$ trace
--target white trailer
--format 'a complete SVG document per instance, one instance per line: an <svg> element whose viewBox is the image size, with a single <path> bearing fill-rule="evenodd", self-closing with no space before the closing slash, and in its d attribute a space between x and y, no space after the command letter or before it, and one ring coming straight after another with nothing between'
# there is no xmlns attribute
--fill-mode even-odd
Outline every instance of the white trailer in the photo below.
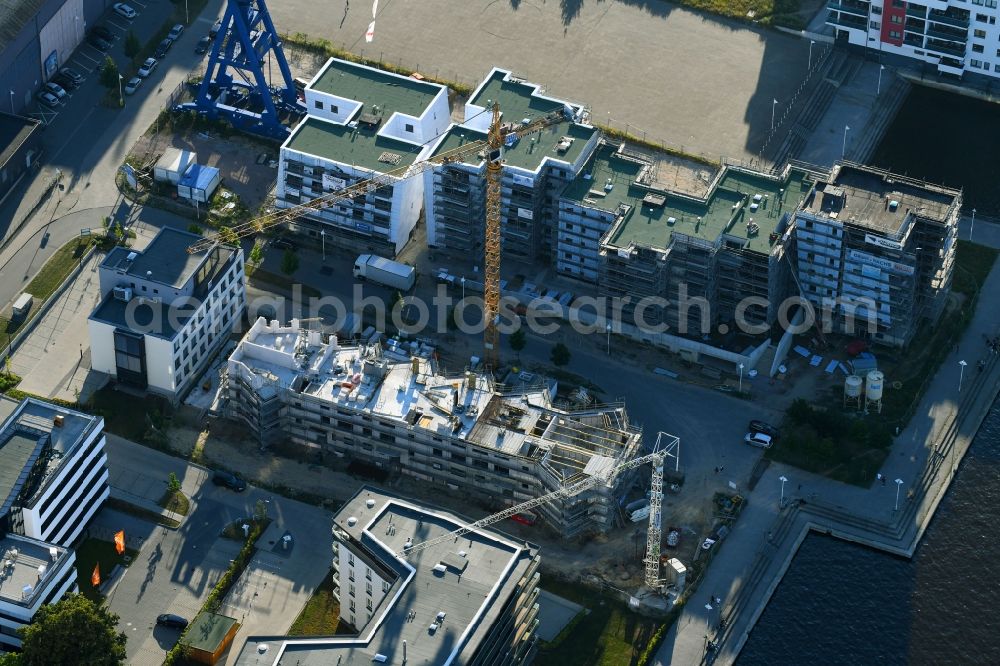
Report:
<svg viewBox="0 0 1000 666"><path fill-rule="evenodd" d="M397 289L401 291L407 291L413 287L415 280L415 271L414 267L371 254L364 254L359 256L354 265L353 274L356 279L363 279Z"/></svg>

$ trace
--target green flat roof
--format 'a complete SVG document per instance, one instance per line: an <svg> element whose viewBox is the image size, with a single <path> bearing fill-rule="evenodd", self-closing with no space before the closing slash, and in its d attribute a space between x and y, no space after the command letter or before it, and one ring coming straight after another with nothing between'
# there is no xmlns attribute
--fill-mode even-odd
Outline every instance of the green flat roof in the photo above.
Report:
<svg viewBox="0 0 1000 666"><path fill-rule="evenodd" d="M287 145L289 149L383 173L397 168L412 165L421 147L416 145L376 135L376 130L366 129L360 126L356 129L311 117L309 117L296 128ZM400 156L400 160L395 164L379 161L379 157L384 153L392 153Z"/></svg>
<svg viewBox="0 0 1000 666"><path fill-rule="evenodd" d="M189 625L184 636L184 644L189 647L213 653L223 642L230 629L238 623L236 619L226 616L202 611Z"/></svg>
<svg viewBox="0 0 1000 666"><path fill-rule="evenodd" d="M438 85L369 68L353 63L333 58L310 87L315 90L364 103L368 111L372 105L377 105L383 112L386 119L396 112L412 116L419 117L442 89Z"/></svg>
<svg viewBox="0 0 1000 666"><path fill-rule="evenodd" d="M505 164L534 172L538 170L544 158L548 157L571 163L578 159L584 148L597 129L571 123L567 121L551 126L543 131L522 139L514 146L505 148L504 153ZM455 149L467 143L486 140L486 134L460 126L454 126L448 132L435 151L434 156ZM569 148L564 152L558 152L556 148L564 136L573 140ZM474 165L481 164L481 159L465 159L463 163ZM536 142L530 141L533 136Z"/></svg>
<svg viewBox="0 0 1000 666"><path fill-rule="evenodd" d="M38 436L16 432L6 441L0 444L0 508L6 508L7 502L10 498L11 493L18 491L23 481L25 470L40 445Z"/></svg>
<svg viewBox="0 0 1000 666"><path fill-rule="evenodd" d="M649 190L633 185L642 165L614 155L614 147L606 144L598 150L578 177L567 187L562 196L594 208L613 211L622 203L632 206L631 211L609 239L611 245L625 247L631 244L661 248L668 248L673 233L681 233L712 242L724 233L747 241L746 249L768 253L771 246L769 235L775 230L782 214L801 199L805 173L792 170L787 180L782 181L726 168L721 180L705 201L667 193L665 206L654 208L640 203ZM747 222L751 217L760 229L754 236L748 233ZM762 197L758 210L750 211L756 193ZM613 183L612 191L606 193L603 188L610 177ZM737 218L729 225L735 213ZM784 189L783 199L779 192Z"/></svg>

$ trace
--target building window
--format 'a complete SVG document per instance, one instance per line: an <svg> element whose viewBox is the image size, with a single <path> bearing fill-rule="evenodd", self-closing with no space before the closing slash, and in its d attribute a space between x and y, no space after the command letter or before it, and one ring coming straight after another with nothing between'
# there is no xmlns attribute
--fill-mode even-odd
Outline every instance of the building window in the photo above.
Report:
<svg viewBox="0 0 1000 666"><path fill-rule="evenodd" d="M897 39L901 39L901 33L898 31L889 30L889 34L890 38Z"/></svg>
<svg viewBox="0 0 1000 666"><path fill-rule="evenodd" d="M366 599L366 606L368 611L372 611L373 609L373 603L371 598Z"/></svg>
<svg viewBox="0 0 1000 666"><path fill-rule="evenodd" d="M382 584L383 592L384 593L388 593L390 586L389 582L385 581L384 580Z"/></svg>
<svg viewBox="0 0 1000 666"><path fill-rule="evenodd" d="M894 15L890 17L890 19L891 23L898 24L902 23L902 17L898 15Z"/></svg>
<svg viewBox="0 0 1000 666"><path fill-rule="evenodd" d="M981 64L981 61L976 59L972 59L970 65L971 63L971 67L975 68L979 68Z"/></svg>
<svg viewBox="0 0 1000 666"><path fill-rule="evenodd" d="M411 124L405 124L405 131L411 133L415 132L414 131L414 126Z"/></svg>
<svg viewBox="0 0 1000 666"><path fill-rule="evenodd" d="M984 53L984 46L980 44L973 44L972 47L972 51L976 53Z"/></svg>
<svg viewBox="0 0 1000 666"><path fill-rule="evenodd" d="M366 583L366 592L369 597L371 596L373 591L373 587L371 582L367 582L369 583Z"/></svg>
<svg viewBox="0 0 1000 666"><path fill-rule="evenodd" d="M330 110L332 113L336 113L335 114L339 112L339 110L338 106L334 105L331 105Z"/></svg>
<svg viewBox="0 0 1000 666"><path fill-rule="evenodd" d="M365 571L366 573L366 579L370 581L372 580L372 573L370 569L371 568L366 567Z"/></svg>
<svg viewBox="0 0 1000 666"><path fill-rule="evenodd" d="M355 600L351 599L349 603L349 608L352 613L356 611L356 605Z"/></svg>
<svg viewBox="0 0 1000 666"><path fill-rule="evenodd" d="M880 23L874 20L870 22L870 27L872 30L876 30L880 29Z"/></svg>
<svg viewBox="0 0 1000 666"><path fill-rule="evenodd" d="M981 29L975 29L974 32L974 38L981 39L985 39L986 37L986 31Z"/></svg>
<svg viewBox="0 0 1000 666"><path fill-rule="evenodd" d="M355 562L353 553L351 553L350 555L349 553L348 564L353 567Z"/></svg>
<svg viewBox="0 0 1000 666"><path fill-rule="evenodd" d="M355 595L355 586L353 583L349 584L349 595L352 597L356 596Z"/></svg>
<svg viewBox="0 0 1000 666"><path fill-rule="evenodd" d="M324 109L323 102L319 100L315 100L317 101L314 101L314 107L317 109L321 109L322 111L323 107Z"/></svg>

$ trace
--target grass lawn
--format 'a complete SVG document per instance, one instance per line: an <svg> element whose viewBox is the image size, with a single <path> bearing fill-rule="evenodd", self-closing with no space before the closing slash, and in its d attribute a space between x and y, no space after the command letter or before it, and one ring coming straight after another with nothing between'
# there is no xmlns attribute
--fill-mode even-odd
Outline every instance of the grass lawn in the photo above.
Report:
<svg viewBox="0 0 1000 666"><path fill-rule="evenodd" d="M656 621L629 611L623 601L597 592L583 586L546 579L541 587L550 592L580 604L590 611L554 646L542 646L535 661L538 666L562 666L566 664L577 666L631 666L636 664L639 657L658 626Z"/></svg>
<svg viewBox="0 0 1000 666"><path fill-rule="evenodd" d="M340 610L339 603L332 593L333 587L332 579L333 575L332 569L325 577L292 625L288 632L289 636L324 636L354 633L349 628L340 623L339 614Z"/></svg>
<svg viewBox="0 0 1000 666"><path fill-rule="evenodd" d="M127 568L139 553L135 549L126 548L124 555L118 555L113 542L90 538L83 541L76 550L76 566L78 578L78 584L82 594L93 601L99 602L103 599L95 587L91 586L91 578L95 565L99 563L101 578L102 582L108 580L114 567L120 565Z"/></svg>
<svg viewBox="0 0 1000 666"><path fill-rule="evenodd" d="M743 20L750 18L750 12L753 12L753 20L765 25L779 25L799 29L804 27L804 21L799 14L804 4L802 0L676 0L677 4L720 15Z"/></svg>
<svg viewBox="0 0 1000 666"><path fill-rule="evenodd" d="M34 298L32 309L27 317L17 322L10 321L11 311L5 309L0 316L0 332L7 334L3 341L4 347L18 330L22 326L36 314L41 303L51 295L77 265L90 246L94 244L94 239L74 239L57 250L55 252L31 281L24 287L23 291L32 294Z"/></svg>
<svg viewBox="0 0 1000 666"><path fill-rule="evenodd" d="M184 516L188 515L190 504L189 500L180 490L172 493L168 490L164 494L159 501L159 505L164 508Z"/></svg>
<svg viewBox="0 0 1000 666"><path fill-rule="evenodd" d="M156 396L150 396L140 399L125 395L115 390L109 385L92 394L88 410L105 418L105 426L108 431L133 441L141 442L145 441L147 433L150 429L147 420L147 414L156 426L163 428L163 416L166 412L167 406L166 401ZM138 406L136 400L140 400Z"/></svg>

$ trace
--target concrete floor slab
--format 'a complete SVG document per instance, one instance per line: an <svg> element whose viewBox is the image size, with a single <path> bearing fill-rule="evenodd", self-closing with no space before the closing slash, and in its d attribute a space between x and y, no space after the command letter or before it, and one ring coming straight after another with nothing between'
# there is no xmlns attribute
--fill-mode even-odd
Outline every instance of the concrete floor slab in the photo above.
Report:
<svg viewBox="0 0 1000 666"><path fill-rule="evenodd" d="M589 612L580 605L541 589L539 595L539 611L538 616L539 624L536 630L536 634L542 641L551 642L580 612Z"/></svg>

